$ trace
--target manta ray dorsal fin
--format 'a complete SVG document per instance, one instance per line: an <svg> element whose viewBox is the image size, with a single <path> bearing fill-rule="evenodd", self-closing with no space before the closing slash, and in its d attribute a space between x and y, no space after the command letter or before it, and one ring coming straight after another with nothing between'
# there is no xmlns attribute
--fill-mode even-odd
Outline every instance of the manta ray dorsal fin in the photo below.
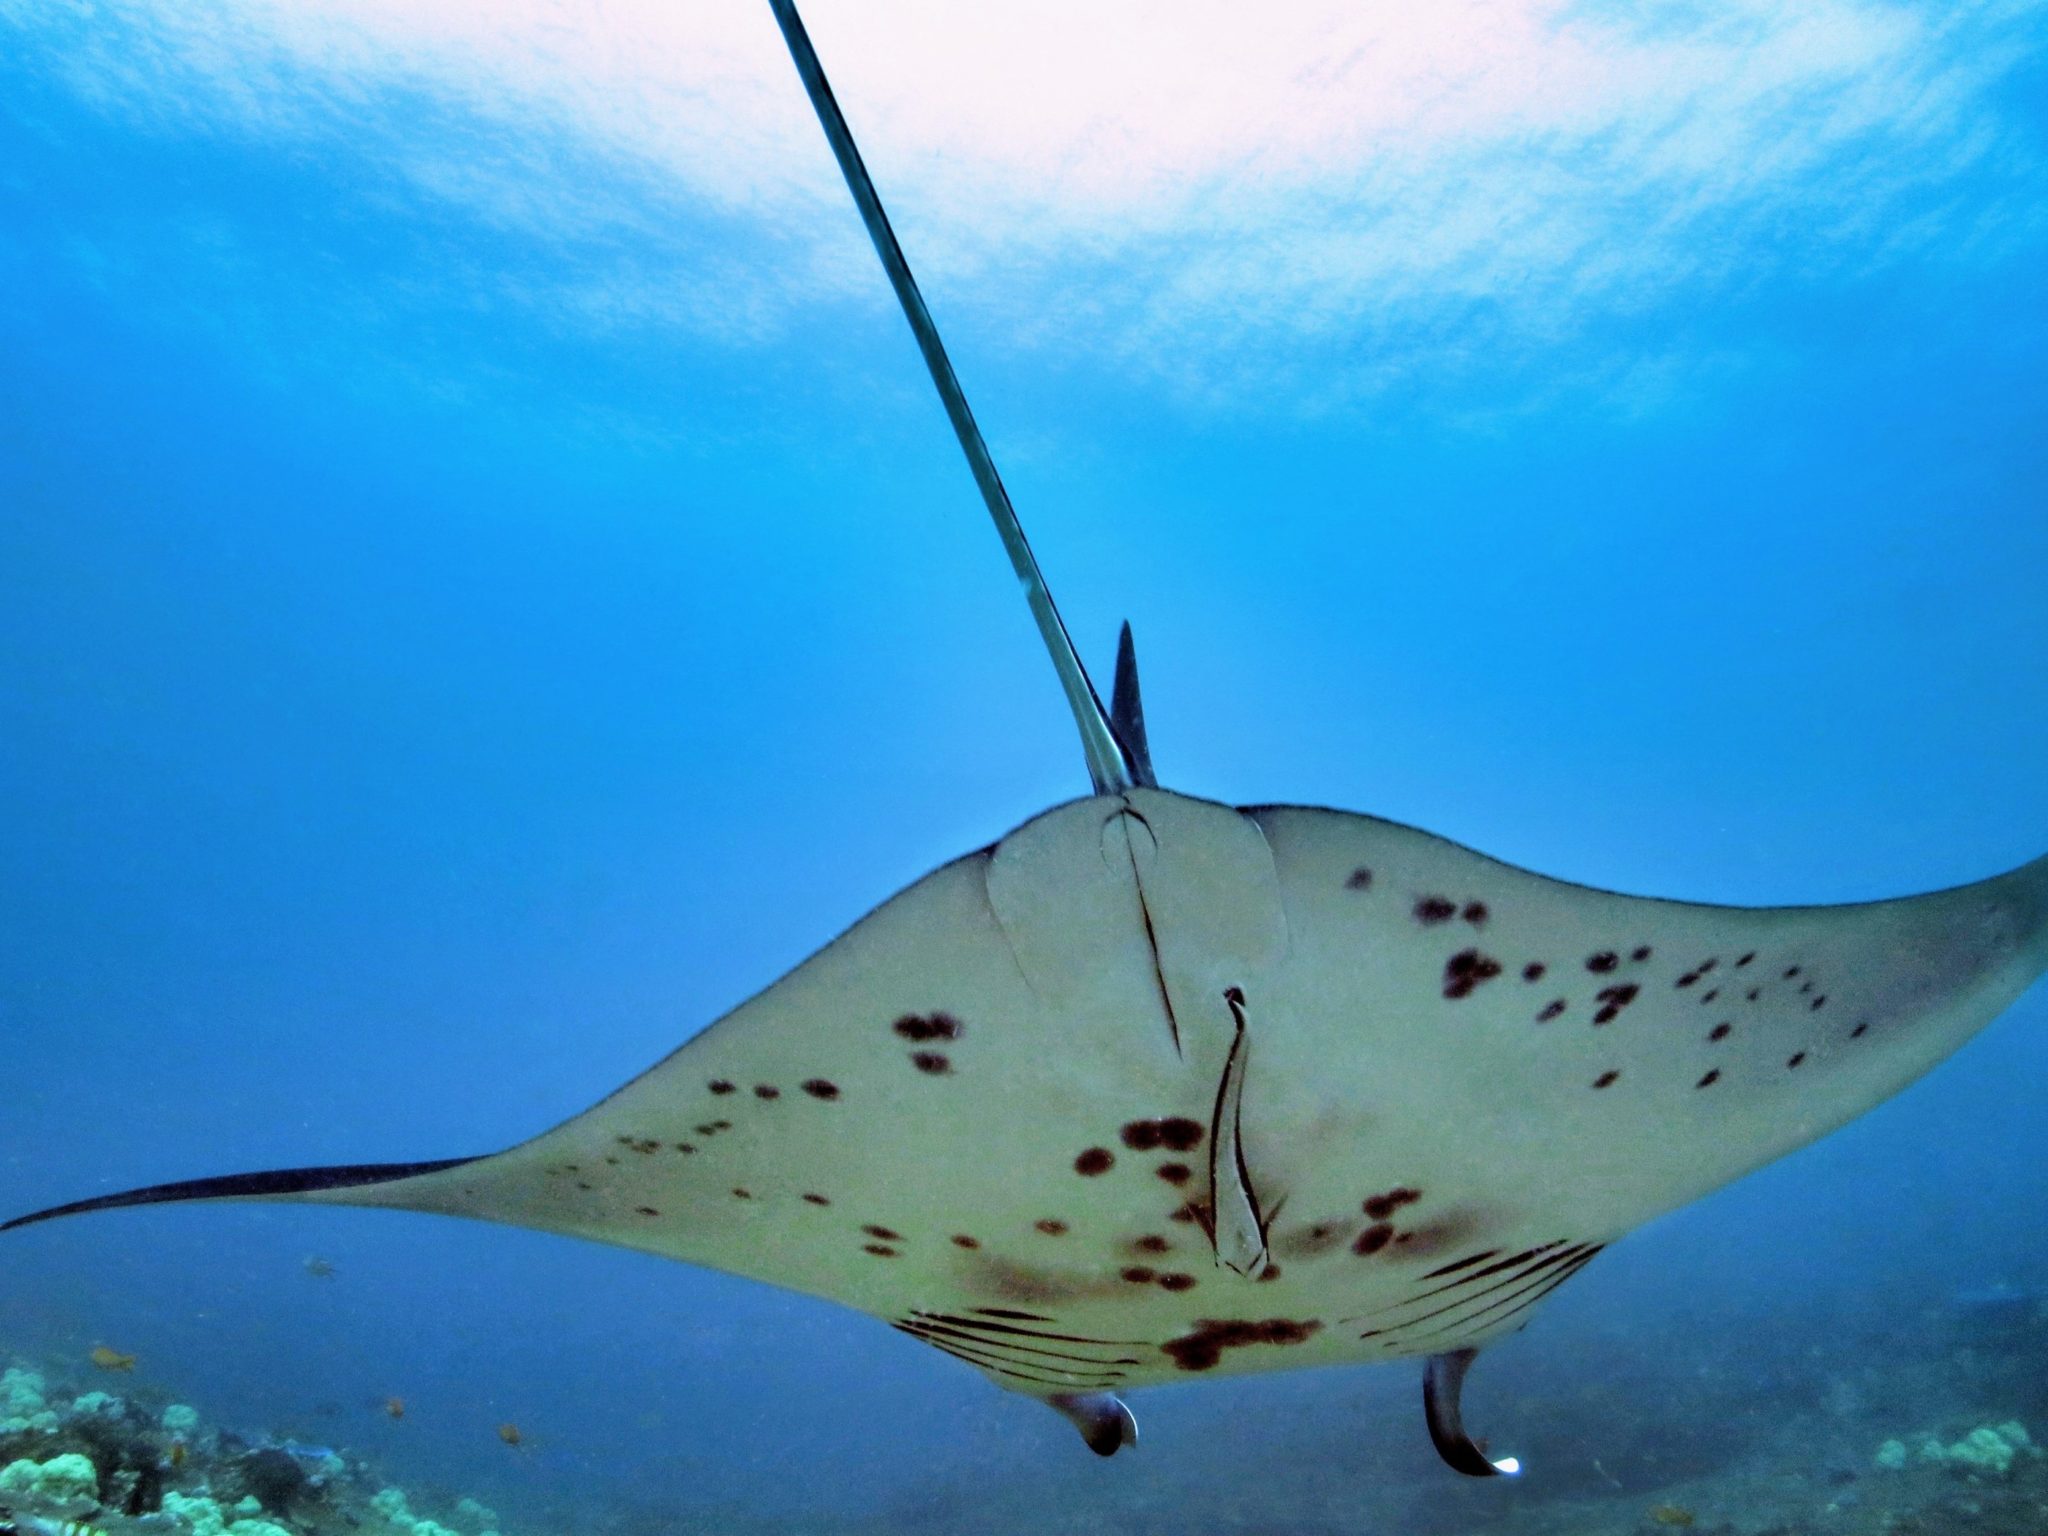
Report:
<svg viewBox="0 0 2048 1536"><path fill-rule="evenodd" d="M1157 781L1150 757L1132 629L1127 620L1120 629L1112 693L1111 724L1129 757L1136 784L1141 787L1157 788Z"/></svg>
<svg viewBox="0 0 2048 1536"><path fill-rule="evenodd" d="M1066 629L914 277L792 0L769 0L789 52L885 272L898 299L1025 596L1077 724L1095 792L1105 795L1152 782L1149 773L1141 774L1107 714Z"/></svg>

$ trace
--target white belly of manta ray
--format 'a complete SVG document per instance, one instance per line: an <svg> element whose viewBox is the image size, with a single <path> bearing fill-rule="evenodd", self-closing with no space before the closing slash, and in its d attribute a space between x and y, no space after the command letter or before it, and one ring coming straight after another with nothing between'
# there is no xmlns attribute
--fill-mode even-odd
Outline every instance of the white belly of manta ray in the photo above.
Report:
<svg viewBox="0 0 2048 1536"><path fill-rule="evenodd" d="M440 1162L287 1170L189 1181L56 1206L0 1228L96 1209L179 1200L270 1199L391 1207L515 1224L641 1249L822 1296L866 1312L1067 1414L1105 1456L1136 1437L1116 1390L1202 1376L1425 1355L1428 1429L1449 1465L1474 1476L1516 1471L1464 1435L1457 1397L1469 1361L1623 1233L1825 1133L1887 1098L1961 1046L2048 967L2048 857L1990 881L1919 897L1849 906L1737 909L1616 895L1530 874L1427 834L1358 814L1287 806L1235 809L1156 789L1127 631L1107 712L1072 647L791 1L770 4L936 383L1069 697L1097 790L924 877L776 983L589 1111L510 1151Z"/></svg>
<svg viewBox="0 0 2048 1536"><path fill-rule="evenodd" d="M1139 787L1059 807L907 888L799 967L588 1112L508 1152L442 1164L303 1170L206 1180L84 1202L65 1211L170 1199L264 1198L389 1207L511 1223L637 1248L823 1296L866 1312L1080 1418L1099 1450L1127 1438L1115 1389L1216 1374L1431 1355L1461 1367L1621 1234L1843 1124L1921 1075L1997 1014L2048 964L2048 859L1980 884L1892 902L1750 910L1621 896L1539 877L1421 832L1351 813L1292 807L1231 808Z"/></svg>

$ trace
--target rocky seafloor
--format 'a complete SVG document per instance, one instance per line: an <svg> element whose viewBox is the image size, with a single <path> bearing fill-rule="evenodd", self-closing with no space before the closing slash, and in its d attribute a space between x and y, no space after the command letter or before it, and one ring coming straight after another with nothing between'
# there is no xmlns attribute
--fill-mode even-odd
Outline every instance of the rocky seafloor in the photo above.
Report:
<svg viewBox="0 0 2048 1536"><path fill-rule="evenodd" d="M1862 1352L1860 1370L1812 1373L1805 1392L1773 1391L1746 1369L1719 1386L1701 1371L1629 1440L1630 1423L1606 1411L1626 1384L1609 1379L1587 1389L1609 1429L1603 1453L1572 1471L1561 1446L1548 1455L1552 1476L1529 1479L1484 1514L1449 1497L1461 1480L1374 1502L1358 1486L1314 1490L1306 1480L1275 1475L1247 1505L1201 1498L1188 1488L1167 1500L1061 1498L1056 1470L1029 1500L986 1485L971 1500L920 1500L882 1512L795 1518L741 1510L613 1509L596 1495L574 1522L579 1534L650 1531L748 1536L1033 1532L1037 1536L1172 1536L1216 1531L1305 1536L1388 1529L1424 1536L1668 1536L2048 1536L2048 1433L2038 1347L2048 1330L2045 1308L1988 1348L1932 1348L1912 1359ZM208 1423L193 1409L99 1361L0 1360L0 1536L66 1536L67 1521L110 1536L541 1536L562 1522L513 1509L508 1522L475 1498L405 1487L354 1450ZM1576 1403L1559 1399L1548 1406L1559 1434L1579 1435ZM1748 1425L1736 1421L1742 1403L1757 1405Z"/></svg>

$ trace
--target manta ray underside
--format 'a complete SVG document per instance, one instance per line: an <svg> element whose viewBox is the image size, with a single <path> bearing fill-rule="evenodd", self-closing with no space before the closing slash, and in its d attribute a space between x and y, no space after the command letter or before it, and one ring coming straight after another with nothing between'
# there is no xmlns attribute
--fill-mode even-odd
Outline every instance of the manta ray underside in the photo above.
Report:
<svg viewBox="0 0 2048 1536"><path fill-rule="evenodd" d="M1621 1234L1841 1125L1925 1073L2000 1012L2048 965L2048 858L1979 884L1906 899L1848 906L1742 909L1621 896L1531 874L1419 831L1361 815L1292 806L1229 808L1155 787L1127 631L1108 712L1079 665L793 8L771 3L932 370L1075 708L1097 793L1054 809L908 887L783 978L587 1112L509 1151L441 1162L290 1170L190 1181L66 1204L7 1224L160 1201L258 1199L389 1207L512 1223L640 1249L811 1293L862 1310L1067 1414L1102 1455L1136 1439L1118 1389L1219 1374L1425 1356L1429 1428L1448 1463L1475 1476L1517 1469L1485 1455L1460 1427L1457 1395L1468 1363Z"/></svg>

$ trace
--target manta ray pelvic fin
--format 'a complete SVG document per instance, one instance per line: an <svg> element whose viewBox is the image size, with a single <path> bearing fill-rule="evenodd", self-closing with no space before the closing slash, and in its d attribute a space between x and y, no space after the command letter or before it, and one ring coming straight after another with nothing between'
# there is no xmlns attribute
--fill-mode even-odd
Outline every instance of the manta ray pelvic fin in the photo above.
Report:
<svg viewBox="0 0 2048 1536"><path fill-rule="evenodd" d="M1455 1471L1473 1477L1512 1476L1523 1470L1517 1457L1492 1458L1463 1430L1460 1399L1464 1377L1479 1351L1475 1348L1464 1348L1430 1357L1426 1364L1423 1383L1425 1418L1432 1443L1444 1462Z"/></svg>
<svg viewBox="0 0 2048 1536"><path fill-rule="evenodd" d="M1134 1415L1113 1392L1057 1393L1044 1400L1076 1426L1091 1451L1102 1457L1109 1457L1125 1446L1135 1446L1138 1442L1138 1431Z"/></svg>

